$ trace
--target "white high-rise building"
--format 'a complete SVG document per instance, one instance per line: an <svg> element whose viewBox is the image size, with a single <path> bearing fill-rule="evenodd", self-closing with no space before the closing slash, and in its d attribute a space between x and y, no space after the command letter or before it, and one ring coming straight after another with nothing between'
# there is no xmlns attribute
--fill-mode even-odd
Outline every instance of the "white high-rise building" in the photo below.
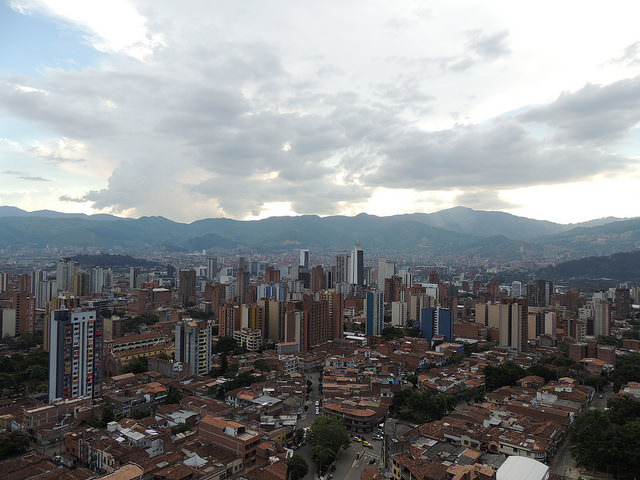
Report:
<svg viewBox="0 0 640 480"><path fill-rule="evenodd" d="M141 284L142 277L141 274L141 267L130 267L129 282L129 286L131 290L140 288Z"/></svg>
<svg viewBox="0 0 640 480"><path fill-rule="evenodd" d="M353 249L350 256L349 275L350 275L349 280L350 283L356 285L364 285L364 267L363 250L360 244L356 244Z"/></svg>
<svg viewBox="0 0 640 480"><path fill-rule="evenodd" d="M395 263L387 261L385 258L378 258L378 274L377 285L378 291L383 292L385 291L385 279L390 278L396 274L395 267Z"/></svg>
<svg viewBox="0 0 640 480"><path fill-rule="evenodd" d="M101 396L102 383L103 327L103 319L97 316L95 311L84 311L77 309L73 311L67 310L59 310L51 312L49 347L50 362L49 367L49 401L59 398L68 399L83 396L89 396L96 398Z"/></svg>
<svg viewBox="0 0 640 480"><path fill-rule="evenodd" d="M392 325L395 327L405 327L407 323L407 302L396 301L391 303L391 309Z"/></svg>
<svg viewBox="0 0 640 480"><path fill-rule="evenodd" d="M336 260L336 269L335 273L334 284L345 283L349 282L349 274L350 258L348 252L344 252L337 255Z"/></svg>
<svg viewBox="0 0 640 480"><path fill-rule="evenodd" d="M522 295L522 283L519 281L513 281L511 285L511 296L514 297L521 297Z"/></svg>

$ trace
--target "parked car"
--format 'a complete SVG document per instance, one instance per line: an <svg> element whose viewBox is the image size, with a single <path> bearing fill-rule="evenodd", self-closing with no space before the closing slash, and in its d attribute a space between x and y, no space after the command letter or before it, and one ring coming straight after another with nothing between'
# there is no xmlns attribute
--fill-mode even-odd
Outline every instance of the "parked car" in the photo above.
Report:
<svg viewBox="0 0 640 480"><path fill-rule="evenodd" d="M355 436L353 438L354 443L355 442L360 442L362 441L359 437Z"/></svg>

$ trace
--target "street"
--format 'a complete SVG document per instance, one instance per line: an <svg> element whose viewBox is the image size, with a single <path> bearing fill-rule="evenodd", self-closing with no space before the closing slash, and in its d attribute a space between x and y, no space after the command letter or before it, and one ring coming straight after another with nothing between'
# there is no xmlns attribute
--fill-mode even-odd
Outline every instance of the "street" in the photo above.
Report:
<svg viewBox="0 0 640 480"><path fill-rule="evenodd" d="M564 475L566 478L575 479L580 478L580 471L572 457L570 451L570 443L567 437L550 462L550 472L560 475ZM607 390L599 393L595 397L588 408L604 410L607 405L607 400L613 396L613 392L608 389ZM601 393L603 398L598 398Z"/></svg>
<svg viewBox="0 0 640 480"><path fill-rule="evenodd" d="M352 441L349 447L339 452L332 478L336 480L359 480L365 467L377 467L379 463L382 447L382 441L373 440L373 433L364 435L357 435L363 440L367 440L372 444L373 448L365 448L362 443ZM315 413L315 401L321 398L318 391L319 372L312 372L307 377L312 383L312 390L309 396L308 409L298 423L296 428L303 428L311 426L317 417ZM294 453L304 458L309 466L309 471L303 480L313 480L318 478L312 458L311 446L308 442L307 445L298 448ZM360 452L360 457L356 460L357 452ZM374 464L370 464L371 459L375 460Z"/></svg>

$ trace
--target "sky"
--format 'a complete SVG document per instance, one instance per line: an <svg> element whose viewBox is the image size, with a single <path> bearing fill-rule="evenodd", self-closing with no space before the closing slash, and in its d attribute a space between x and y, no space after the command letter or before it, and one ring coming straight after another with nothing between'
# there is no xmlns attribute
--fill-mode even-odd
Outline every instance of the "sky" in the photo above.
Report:
<svg viewBox="0 0 640 480"><path fill-rule="evenodd" d="M435 211L460 205L567 223L609 216L640 217L640 2L595 2L431 1L302 1L32 0L11 0L0 3L0 205L135 217L160 215L183 223L209 217L254 219L277 215L392 214Z"/></svg>

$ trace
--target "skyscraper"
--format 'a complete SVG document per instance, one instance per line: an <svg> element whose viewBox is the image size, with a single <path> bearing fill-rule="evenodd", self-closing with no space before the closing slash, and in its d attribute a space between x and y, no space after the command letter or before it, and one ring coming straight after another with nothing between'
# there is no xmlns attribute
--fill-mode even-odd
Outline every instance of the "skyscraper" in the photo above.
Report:
<svg viewBox="0 0 640 480"><path fill-rule="evenodd" d="M72 291L74 284L74 276L79 270L79 263L69 258L64 258L59 260L57 267L56 277L57 287L58 291Z"/></svg>
<svg viewBox="0 0 640 480"><path fill-rule="evenodd" d="M218 269L217 264L217 257L207 257L207 280L211 281L214 280L217 274Z"/></svg>
<svg viewBox="0 0 640 480"><path fill-rule="evenodd" d="M308 249L300 249L299 252L299 266L306 268L308 271L310 268L310 261L309 257L310 253Z"/></svg>
<svg viewBox="0 0 640 480"><path fill-rule="evenodd" d="M140 277L141 271L141 267L130 267L129 280L129 288L133 290L133 289L137 289L141 287Z"/></svg>
<svg viewBox="0 0 640 480"><path fill-rule="evenodd" d="M204 320L199 322L192 319L187 319L177 323L175 333L175 360L178 362L187 363L189 367L189 374L200 376L206 375L211 369L211 356L212 324Z"/></svg>
<svg viewBox="0 0 640 480"><path fill-rule="evenodd" d="M377 288L379 292L385 291L385 279L392 278L395 274L395 263L387 261L385 258L378 258L378 271Z"/></svg>
<svg viewBox="0 0 640 480"><path fill-rule="evenodd" d="M178 291L180 301L184 307L189 303L195 301L196 291L196 272L193 270L181 270L179 273L179 280Z"/></svg>
<svg viewBox="0 0 640 480"><path fill-rule="evenodd" d="M367 292L365 302L366 332L367 335L380 336L383 328L384 314L384 293L380 292Z"/></svg>
<svg viewBox="0 0 640 480"><path fill-rule="evenodd" d="M453 311L436 306L423 309L421 313L420 326L423 338L427 338L430 342L432 340L434 335L441 335L445 337L445 341L453 341Z"/></svg>
<svg viewBox="0 0 640 480"><path fill-rule="evenodd" d="M346 251L336 256L336 268L335 273L334 284L341 283L345 283L349 281L349 255Z"/></svg>
<svg viewBox="0 0 640 480"><path fill-rule="evenodd" d="M49 352L50 357L49 374L49 401L58 398L68 399L86 395L96 398L101 396L102 380L103 330L103 319L97 316L95 311L83 311L79 309L73 311L67 310L59 310L51 312L51 316Z"/></svg>
<svg viewBox="0 0 640 480"><path fill-rule="evenodd" d="M364 285L364 269L363 250L360 244L356 244L353 249L350 256L350 266L349 270L350 278L349 283L356 285Z"/></svg>

